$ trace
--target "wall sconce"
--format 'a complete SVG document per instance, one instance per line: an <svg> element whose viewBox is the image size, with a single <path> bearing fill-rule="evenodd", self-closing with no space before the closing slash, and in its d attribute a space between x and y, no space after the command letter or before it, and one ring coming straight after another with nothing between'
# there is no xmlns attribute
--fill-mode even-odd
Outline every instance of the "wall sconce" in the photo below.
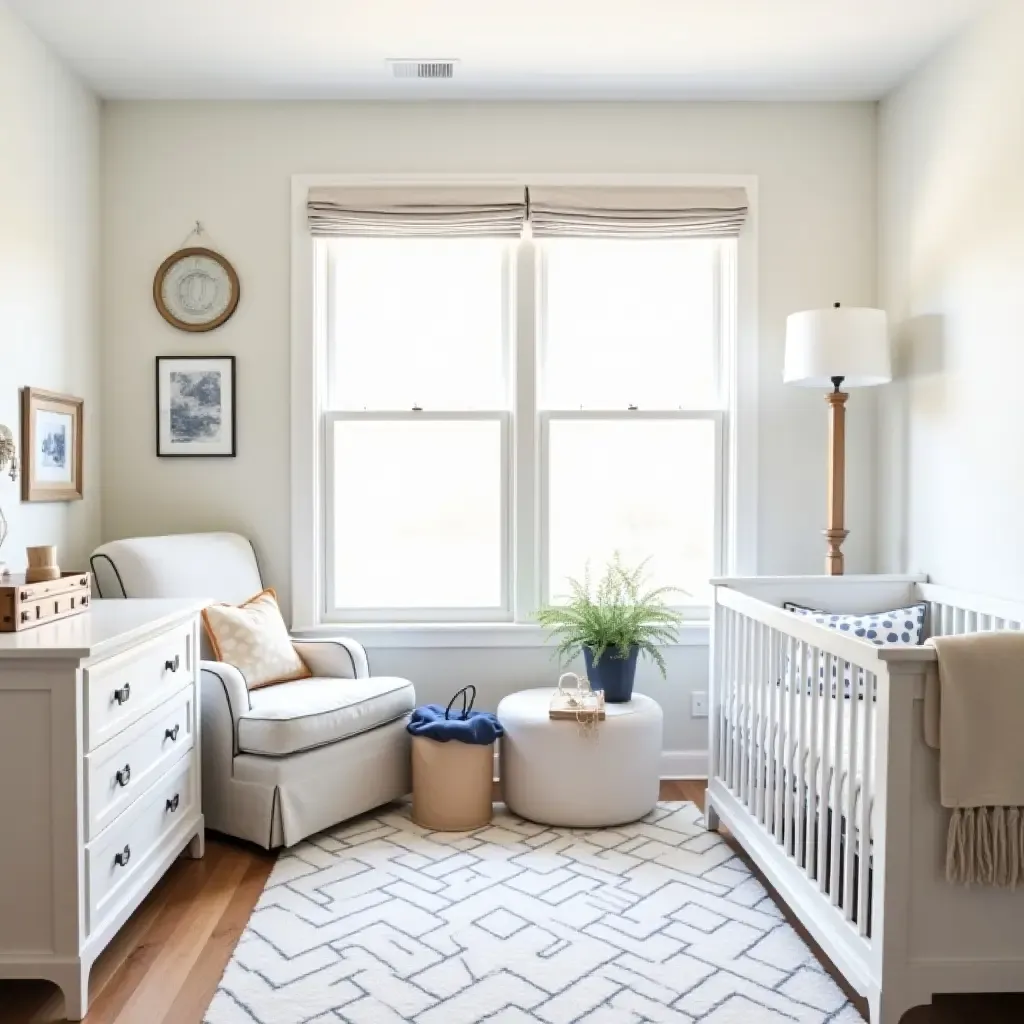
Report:
<svg viewBox="0 0 1024 1024"><path fill-rule="evenodd" d="M0 423L0 473L10 464L9 476L12 481L17 480L18 463L17 452L12 431L5 425ZM7 521L0 506L0 548L1 550L9 531ZM9 571L4 562L0 560L0 577L8 575Z"/></svg>

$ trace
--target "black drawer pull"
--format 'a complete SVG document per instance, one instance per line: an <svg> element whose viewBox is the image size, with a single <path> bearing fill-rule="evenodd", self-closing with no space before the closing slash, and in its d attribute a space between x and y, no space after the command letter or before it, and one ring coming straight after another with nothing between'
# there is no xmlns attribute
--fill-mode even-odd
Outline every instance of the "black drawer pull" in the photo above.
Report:
<svg viewBox="0 0 1024 1024"><path fill-rule="evenodd" d="M173 660L166 660L164 666L165 670L172 672L177 672L180 664L180 656L176 654Z"/></svg>
<svg viewBox="0 0 1024 1024"><path fill-rule="evenodd" d="M172 729L165 730L165 739L169 739L173 742L176 742L178 736L179 730L179 726L177 723Z"/></svg>
<svg viewBox="0 0 1024 1024"><path fill-rule="evenodd" d="M114 691L114 698L119 706L126 702L127 702L130 697L130 686L127 682L123 687Z"/></svg>
<svg viewBox="0 0 1024 1024"><path fill-rule="evenodd" d="M175 794L173 798L166 801L166 811L173 813L177 811L179 804L179 794Z"/></svg>
<svg viewBox="0 0 1024 1024"><path fill-rule="evenodd" d="M115 854L114 860L115 866L123 867L128 864L131 855L130 846L126 844L122 852Z"/></svg>
<svg viewBox="0 0 1024 1024"><path fill-rule="evenodd" d="M115 774L116 781L121 787L125 787L130 780L131 774L130 764L126 764L122 770L118 770Z"/></svg>

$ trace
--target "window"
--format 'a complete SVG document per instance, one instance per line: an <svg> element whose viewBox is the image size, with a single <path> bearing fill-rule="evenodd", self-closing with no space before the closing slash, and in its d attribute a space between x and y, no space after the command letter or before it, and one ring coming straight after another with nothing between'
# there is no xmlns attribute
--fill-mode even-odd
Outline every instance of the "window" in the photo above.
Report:
<svg viewBox="0 0 1024 1024"><path fill-rule="evenodd" d="M726 401L723 367L730 356L735 297L736 241L726 240L317 238L325 358L323 571L326 621L527 621L539 604L565 594L567 576L581 576L589 559L595 571L617 550L628 563L648 559L653 582L683 588L680 604L701 608L709 603L708 578L721 569Z"/></svg>

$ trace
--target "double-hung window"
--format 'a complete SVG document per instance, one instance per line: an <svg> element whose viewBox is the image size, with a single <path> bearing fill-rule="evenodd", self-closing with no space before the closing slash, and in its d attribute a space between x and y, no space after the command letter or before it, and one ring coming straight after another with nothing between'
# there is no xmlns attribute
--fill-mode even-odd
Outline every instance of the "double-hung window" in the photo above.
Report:
<svg viewBox="0 0 1024 1024"><path fill-rule="evenodd" d="M325 417L327 474L326 589L328 613L347 619L506 620L510 612L512 526L511 522L510 243L499 238L426 239L416 238L341 238L327 242L329 409Z"/></svg>
<svg viewBox="0 0 1024 1024"><path fill-rule="evenodd" d="M567 578L600 571L615 552L631 565L646 560L652 583L680 587L679 605L707 606L709 577L721 570L724 546L726 433L729 428L729 371L736 322L737 232L710 238L700 231L632 234L617 223L610 230L514 232L389 231L386 222L369 232L320 233L316 240L318 316L323 343L320 565L324 622L526 622L539 605L565 594Z"/></svg>
<svg viewBox="0 0 1024 1024"><path fill-rule="evenodd" d="M597 570L617 552L632 566L647 560L652 583L683 589L679 604L708 605L708 578L720 569L725 403L722 384L724 279L733 272L733 243L702 239L636 240L582 238L538 242L539 282L538 324L540 361L542 600L564 593L566 577L582 577L589 561Z"/></svg>

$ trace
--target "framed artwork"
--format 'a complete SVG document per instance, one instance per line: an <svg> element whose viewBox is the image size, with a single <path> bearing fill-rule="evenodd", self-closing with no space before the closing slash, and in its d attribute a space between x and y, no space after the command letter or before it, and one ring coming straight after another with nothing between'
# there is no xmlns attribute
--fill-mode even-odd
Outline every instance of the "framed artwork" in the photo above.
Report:
<svg viewBox="0 0 1024 1024"><path fill-rule="evenodd" d="M29 387L21 388L22 438L22 500L28 502L63 501L80 500L83 496L83 399Z"/></svg>
<svg viewBox="0 0 1024 1024"><path fill-rule="evenodd" d="M157 454L161 457L234 457L236 453L236 410L235 357L231 356L203 357L156 357L156 418Z"/></svg>

